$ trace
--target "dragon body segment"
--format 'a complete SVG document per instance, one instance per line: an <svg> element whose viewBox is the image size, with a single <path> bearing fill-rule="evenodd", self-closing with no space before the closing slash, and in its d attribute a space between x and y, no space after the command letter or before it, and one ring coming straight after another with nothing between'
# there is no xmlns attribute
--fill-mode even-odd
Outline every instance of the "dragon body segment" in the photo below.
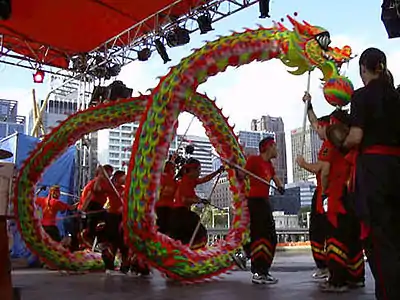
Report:
<svg viewBox="0 0 400 300"><path fill-rule="evenodd" d="M161 170L177 125L177 118L181 111L187 111L196 115L202 121L211 142L218 153L225 160L243 166L245 159L233 130L215 103L206 96L195 92L197 87L209 77L224 71L229 66L236 67L256 61L265 61L273 58L280 59L285 65L296 69L289 72L298 75L317 68L322 71L325 83L324 92L329 102L337 104L344 103L352 91L351 83L339 74L340 65L350 60L351 50L348 46L341 49L329 47L330 41L329 33L325 29L296 21L288 16L295 29L290 31L281 23L275 23L272 28L247 29L241 33L235 32L231 35L206 44L171 69L148 95L97 106L71 116L46 136L31 154L20 171L15 190L15 212L19 217L19 227L28 246L50 264L62 269L73 270L83 270L98 269L103 267L100 257L89 253L69 253L60 245L50 240L40 226L33 209L34 186L47 166L65 149L90 132L140 120L140 126L136 134L129 166L124 205L124 221L126 240L131 248L142 258L171 277L181 281L190 282L203 281L228 270L234 265L231 256L248 237L248 216L245 199L245 182L237 177L233 169L228 169L235 213L228 236L216 247L195 251L157 232L154 220L154 205L158 196Z"/></svg>

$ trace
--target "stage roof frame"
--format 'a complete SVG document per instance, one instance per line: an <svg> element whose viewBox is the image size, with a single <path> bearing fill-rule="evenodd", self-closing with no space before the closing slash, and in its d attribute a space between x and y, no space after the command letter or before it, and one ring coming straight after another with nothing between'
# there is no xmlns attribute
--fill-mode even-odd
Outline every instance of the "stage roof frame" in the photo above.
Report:
<svg viewBox="0 0 400 300"><path fill-rule="evenodd" d="M154 42L155 38L164 38L166 32L177 26L184 26L192 33L198 30L197 17L204 13L209 13L214 23L259 2L256 0L157 0L165 5L157 10L148 3L147 8L152 7L153 11L139 21L115 34L110 38L105 39L94 47L82 52L77 52L91 43L79 42L79 46L74 49L67 49L68 44L63 46L46 43L35 43L32 39L24 38L22 34L18 34L18 25L24 15L20 16L21 10L21 2L28 2L15 0L11 3L16 3L12 13L16 15L16 28L12 27L13 15L9 21L0 21L0 63L8 64L34 70L41 68L45 72L68 77L72 80L83 77L81 75L106 63L117 64L122 67L137 59L137 52L145 47L154 52L155 48ZM96 4L107 10L107 14L124 16L128 13L134 14L135 3L138 8L137 1L129 1L131 11L120 11L117 6L128 2L119 0L40 0L42 5L65 6L70 10L79 3L84 7L91 7ZM92 62L86 64L84 70L79 70L72 68L72 60L81 54L90 58ZM75 39L80 40L85 38L85 29L81 34L77 31ZM94 60L100 56L103 60L99 63ZM153 0L146 0L150 3L157 3ZM29 17L36 17L32 11ZM25 4L24 13L28 9ZM37 5L38 1L32 1Z"/></svg>

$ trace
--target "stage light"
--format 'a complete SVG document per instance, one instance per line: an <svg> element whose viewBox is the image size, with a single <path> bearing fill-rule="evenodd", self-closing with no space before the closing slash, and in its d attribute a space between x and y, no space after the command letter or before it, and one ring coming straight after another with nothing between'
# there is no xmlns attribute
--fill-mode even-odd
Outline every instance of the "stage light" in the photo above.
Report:
<svg viewBox="0 0 400 300"><path fill-rule="evenodd" d="M381 19L386 29L389 38L396 38L400 37L400 0L384 0L383 3L382 8Z"/></svg>
<svg viewBox="0 0 400 300"><path fill-rule="evenodd" d="M190 42L190 34L188 30L184 28L178 27L177 27L167 33L165 37L166 39L167 44L170 48L175 47L187 44Z"/></svg>
<svg viewBox="0 0 400 300"><path fill-rule="evenodd" d="M145 48L139 51L138 52L138 60L141 61L146 61L150 58L151 54L151 50L149 48Z"/></svg>
<svg viewBox="0 0 400 300"><path fill-rule="evenodd" d="M200 34L205 34L210 31L214 30L211 25L212 23L212 19L209 13L204 13L204 14L198 17L197 21L199 26Z"/></svg>
<svg viewBox="0 0 400 300"><path fill-rule="evenodd" d="M260 14L260 18L265 18L270 17L269 12L270 0L259 0L259 6Z"/></svg>
<svg viewBox="0 0 400 300"><path fill-rule="evenodd" d="M38 69L34 75L33 73L33 79L34 83L43 83L45 75L45 72L39 69Z"/></svg>
<svg viewBox="0 0 400 300"><path fill-rule="evenodd" d="M10 18L11 14L11 0L0 0L0 20L7 20Z"/></svg>
<svg viewBox="0 0 400 300"><path fill-rule="evenodd" d="M107 72L110 77L114 77L118 76L121 71L121 66L117 64L115 64L109 67L107 67Z"/></svg>
<svg viewBox="0 0 400 300"><path fill-rule="evenodd" d="M156 40L155 41L155 46L157 51L163 60L165 65L167 63L171 60L168 55L166 51L166 49L164 45L161 41L162 40L158 39Z"/></svg>

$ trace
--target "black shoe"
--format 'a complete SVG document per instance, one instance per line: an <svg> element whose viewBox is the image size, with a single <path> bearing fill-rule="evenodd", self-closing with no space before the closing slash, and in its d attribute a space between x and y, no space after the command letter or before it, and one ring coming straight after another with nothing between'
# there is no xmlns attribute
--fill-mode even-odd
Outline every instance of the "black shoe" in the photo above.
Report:
<svg viewBox="0 0 400 300"><path fill-rule="evenodd" d="M236 264L241 270L246 271L247 269L247 259L246 255L243 252L239 252L234 255L233 254L233 259Z"/></svg>
<svg viewBox="0 0 400 300"><path fill-rule="evenodd" d="M348 286L350 289L354 289L363 288L365 287L365 281L361 280L363 281L352 282L348 282Z"/></svg>

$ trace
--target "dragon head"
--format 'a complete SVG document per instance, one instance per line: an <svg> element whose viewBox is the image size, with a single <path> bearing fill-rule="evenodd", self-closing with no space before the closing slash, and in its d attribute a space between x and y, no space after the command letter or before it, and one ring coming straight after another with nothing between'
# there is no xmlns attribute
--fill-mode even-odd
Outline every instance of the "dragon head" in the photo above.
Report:
<svg viewBox="0 0 400 300"><path fill-rule="evenodd" d="M333 77L339 76L339 72L342 65L351 59L351 47L345 46L341 49L336 47L334 48L330 47L331 41L329 32L325 29L317 26L313 26L306 22L301 23L296 21L293 17L287 16L287 17L294 27L294 31L290 31L285 28L282 23L275 23L276 32L287 33L287 37L284 40L282 60L284 64L290 67L297 67L297 69L289 72L295 75L300 75L315 68L319 68L323 74L323 80L326 81Z"/></svg>

